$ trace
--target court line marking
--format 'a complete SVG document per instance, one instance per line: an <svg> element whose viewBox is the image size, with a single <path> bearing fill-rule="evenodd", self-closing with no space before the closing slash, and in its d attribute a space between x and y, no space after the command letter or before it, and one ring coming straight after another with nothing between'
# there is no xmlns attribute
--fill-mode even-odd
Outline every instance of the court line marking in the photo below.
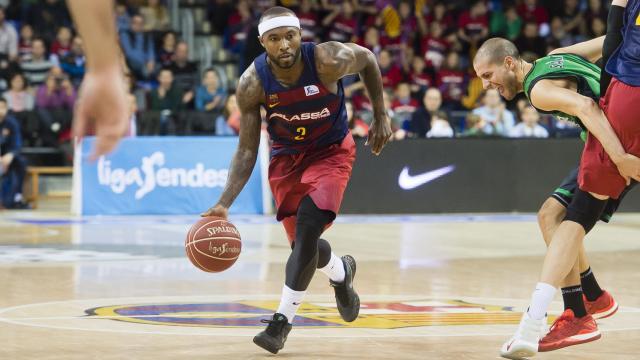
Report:
<svg viewBox="0 0 640 360"><path fill-rule="evenodd" d="M170 313L166 314L161 313L153 315L115 315L105 316L99 315L55 316L31 317L24 317L8 318L0 317L0 323L4 320L15 321L60 320L112 320L136 318L153 318L162 317L177 318L186 317L186 315L178 315L181 313ZM640 308L624 307L620 307L617 313L640 313ZM311 316L326 315L326 312L305 312L298 315ZM210 315L204 314L200 315L196 314L189 314L188 318L215 318ZM492 311L491 314L522 314L518 311ZM267 312L263 313L246 313L252 317L261 316L271 316L273 312ZM252 328L241 326L237 327L231 326L224 326L216 327L212 326L211 328ZM561 311L550 311L549 314L554 315L558 315L562 313ZM485 324L489 326L506 325L504 324ZM471 324L465 326L485 326L478 324ZM237 312L228 312L231 314L243 314L239 311ZM369 328L347 328L350 329L371 329ZM309 330L313 328L306 327L305 330ZM373 330L390 330L388 329L376 329ZM453 313L450 315L455 315L459 313ZM150 326L155 324L146 324ZM159 325L167 325L165 324L156 324ZM365 313L363 315L369 315Z"/></svg>
<svg viewBox="0 0 640 360"><path fill-rule="evenodd" d="M366 334L309 334L299 333L307 329L297 329L296 338L377 338L382 337L386 338L393 337L399 338L414 337L418 338L447 337L478 337L507 336L512 335L513 331L505 332L489 333L483 332L479 333L459 334L417 334L409 332L405 334L389 334L398 329L352 329L367 332ZM84 332L89 331L125 334L169 335L190 336L209 336L240 337L254 337L255 333L245 334L241 334L227 333L223 335L213 332L189 332L155 331L104 329L105 328L90 329L79 327L36 324L32 324L17 322L4 318L0 317L0 322L16 325L18 325L49 329L80 331ZM615 329L601 329L601 332L609 332L632 331L640 330L640 327L621 328ZM490 325L493 326L510 326L515 329L517 325ZM232 328L228 327L226 328L213 328L219 330L231 330ZM372 330L379 330L375 332L385 332L380 334L374 334ZM322 330L320 329L310 329L311 330ZM247 328L249 330L254 328Z"/></svg>
<svg viewBox="0 0 640 360"><path fill-rule="evenodd" d="M184 302L192 302L202 300L210 302L217 301L237 301L263 299L270 300L277 299L278 293L269 295L250 295L240 296L234 295L188 296L117 298L77 299L19 305L0 309L0 315L15 310L48 305L59 304L94 302L115 302L128 303L133 306L135 302L151 303L155 299L165 304L170 303L172 299ZM296 337L303 338L346 338L411 337L423 338L440 337L475 337L508 336L512 334L512 329L508 332L489 333L485 332L461 334L418 334L405 330L408 328L390 329L343 328L340 334L318 334L315 328L301 328L297 330ZM252 327L222 327L218 328L212 327L207 332L197 331L192 331L193 327L189 327L190 331L185 332L134 330L125 329L85 328L72 326L50 325L21 322L30 318L11 319L0 316L0 322L9 324L50 329L80 331L90 331L126 334L173 335L188 336L192 335L201 336L254 337L254 333L242 334L227 333L233 329L256 330ZM421 295L396 295L392 296L374 295L370 296L362 295L375 301L384 301L445 300L456 299L473 302L510 301L520 303L527 300L521 299L472 297L464 296L441 297L433 298ZM605 329L599 329L603 332L633 331L640 330L640 324L636 327ZM59 317L65 320L89 319L94 320L108 319L110 317L102 317L72 316L67 318ZM640 308L628 307L621 307L619 312L640 313ZM516 325L471 325L483 327L492 326L511 327L515 329ZM226 330L224 335L219 334L215 331ZM364 332L360 334L347 334L355 331ZM310 331L314 331L314 334L303 334ZM170 326L160 324L151 326ZM320 302L314 297L313 302ZM55 316L52 320L57 320Z"/></svg>

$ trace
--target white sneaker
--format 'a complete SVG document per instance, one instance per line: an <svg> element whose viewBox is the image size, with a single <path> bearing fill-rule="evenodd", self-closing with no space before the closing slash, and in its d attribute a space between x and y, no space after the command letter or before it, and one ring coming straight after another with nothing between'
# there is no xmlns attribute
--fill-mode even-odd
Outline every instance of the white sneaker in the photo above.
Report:
<svg viewBox="0 0 640 360"><path fill-rule="evenodd" d="M539 341L546 329L547 321L546 314L543 319L537 320L530 317L527 310L525 311L522 317L517 330L514 336L502 346L500 354L502 357L515 360L523 359L537 355Z"/></svg>

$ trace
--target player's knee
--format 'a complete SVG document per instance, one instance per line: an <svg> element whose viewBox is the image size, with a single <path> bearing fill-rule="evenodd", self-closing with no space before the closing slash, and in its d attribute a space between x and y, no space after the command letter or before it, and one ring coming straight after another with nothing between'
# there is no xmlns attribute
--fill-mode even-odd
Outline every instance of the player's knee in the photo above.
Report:
<svg viewBox="0 0 640 360"><path fill-rule="evenodd" d="M296 223L295 244L292 250L296 253L303 254L306 256L312 256L317 253L318 247L318 240L324 228L325 224L322 217L322 213L308 195L302 199L298 208Z"/></svg>
<svg viewBox="0 0 640 360"><path fill-rule="evenodd" d="M325 226L332 222L335 218L335 214L330 211L319 209L310 196L305 196L300 202L297 212L297 218L296 225L297 227L304 226L311 227L315 229L321 229L322 232Z"/></svg>
<svg viewBox="0 0 640 360"><path fill-rule="evenodd" d="M537 216L538 224L543 234L549 229L556 227L560 223L564 217L567 209L554 198L548 198L542 205L538 211ZM545 243L549 241L551 237L544 236Z"/></svg>
<svg viewBox="0 0 640 360"><path fill-rule="evenodd" d="M572 201L567 210L567 213L564 219L566 221L572 221L581 225L587 233L593 228L599 219L605 207L607 200L598 199L589 193L578 189L574 195Z"/></svg>
<svg viewBox="0 0 640 360"><path fill-rule="evenodd" d="M564 215L565 209L558 201L552 198L548 198L542 205L538 211L537 216L538 222L540 227L545 228L550 226L556 223L561 220Z"/></svg>

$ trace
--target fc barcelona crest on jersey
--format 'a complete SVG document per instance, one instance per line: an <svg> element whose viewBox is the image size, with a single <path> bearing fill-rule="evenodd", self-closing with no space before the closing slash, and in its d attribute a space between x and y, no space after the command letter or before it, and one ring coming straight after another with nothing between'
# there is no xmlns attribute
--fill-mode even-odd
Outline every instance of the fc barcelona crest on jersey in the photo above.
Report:
<svg viewBox="0 0 640 360"><path fill-rule="evenodd" d="M279 99L277 94L270 94L268 100L268 107L271 108L272 108L278 105L279 103Z"/></svg>

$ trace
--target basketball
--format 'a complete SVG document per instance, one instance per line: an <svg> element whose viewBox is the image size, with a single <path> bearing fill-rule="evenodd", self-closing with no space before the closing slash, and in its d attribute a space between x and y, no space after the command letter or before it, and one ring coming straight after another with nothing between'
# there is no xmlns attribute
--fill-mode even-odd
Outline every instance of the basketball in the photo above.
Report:
<svg viewBox="0 0 640 360"><path fill-rule="evenodd" d="M241 241L240 234L234 225L224 219L216 217L204 217L193 224L188 233L185 242L185 248L187 256L195 267L207 272L220 272L226 270L234 264L240 255L241 249Z"/></svg>

